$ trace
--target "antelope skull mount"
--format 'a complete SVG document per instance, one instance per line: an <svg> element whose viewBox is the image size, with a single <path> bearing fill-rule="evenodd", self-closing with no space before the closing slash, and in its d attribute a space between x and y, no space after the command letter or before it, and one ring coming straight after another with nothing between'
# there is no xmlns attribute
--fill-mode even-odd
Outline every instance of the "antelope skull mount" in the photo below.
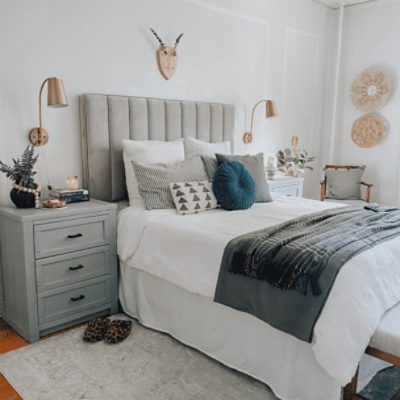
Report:
<svg viewBox="0 0 400 400"><path fill-rule="evenodd" d="M174 47L166 46L162 39L158 35L151 27L150 30L156 38L160 45L160 47L157 52L157 62L159 70L162 76L167 80L172 78L176 71L178 59L176 50L183 35L182 32L176 39Z"/></svg>

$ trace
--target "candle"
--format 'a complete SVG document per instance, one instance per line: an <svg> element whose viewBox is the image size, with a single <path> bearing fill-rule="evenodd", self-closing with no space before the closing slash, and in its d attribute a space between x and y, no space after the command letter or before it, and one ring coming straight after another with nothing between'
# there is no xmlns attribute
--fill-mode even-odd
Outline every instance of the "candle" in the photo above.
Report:
<svg viewBox="0 0 400 400"><path fill-rule="evenodd" d="M66 185L67 189L72 190L79 189L79 183L78 176L67 176L66 181Z"/></svg>

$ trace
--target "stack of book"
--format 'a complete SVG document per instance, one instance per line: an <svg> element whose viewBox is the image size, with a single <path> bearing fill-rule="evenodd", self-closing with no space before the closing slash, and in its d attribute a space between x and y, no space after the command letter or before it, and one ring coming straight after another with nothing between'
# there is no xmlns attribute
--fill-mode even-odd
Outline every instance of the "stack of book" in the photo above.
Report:
<svg viewBox="0 0 400 400"><path fill-rule="evenodd" d="M89 201L90 199L89 193L87 190L83 189L53 189L49 191L49 196L56 199L65 201L68 203L78 202L85 201Z"/></svg>

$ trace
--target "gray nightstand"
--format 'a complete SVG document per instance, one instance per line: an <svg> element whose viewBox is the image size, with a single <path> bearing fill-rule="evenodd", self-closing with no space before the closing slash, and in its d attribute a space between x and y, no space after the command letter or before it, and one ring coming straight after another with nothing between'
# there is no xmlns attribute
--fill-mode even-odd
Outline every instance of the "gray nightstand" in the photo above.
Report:
<svg viewBox="0 0 400 400"><path fill-rule="evenodd" d="M268 180L268 184L269 186L270 192L275 193L279 193L286 196L302 197L303 193L303 184L304 180L303 178L286 176L281 176L277 175L273 180Z"/></svg>
<svg viewBox="0 0 400 400"><path fill-rule="evenodd" d="M117 283L116 228L116 205L94 200L89 202L70 204L64 209L18 209L14 207L0 207L1 264L3 289L3 307L2 318L30 343L36 341L43 335L91 318L98 315L116 313L118 308Z"/></svg>

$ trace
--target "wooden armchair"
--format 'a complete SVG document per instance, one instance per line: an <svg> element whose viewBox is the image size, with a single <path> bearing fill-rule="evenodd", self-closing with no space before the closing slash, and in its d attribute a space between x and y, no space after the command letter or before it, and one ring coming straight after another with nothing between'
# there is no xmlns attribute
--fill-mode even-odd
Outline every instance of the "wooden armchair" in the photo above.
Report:
<svg viewBox="0 0 400 400"><path fill-rule="evenodd" d="M320 188L320 200L324 202L326 194L328 184L326 174L325 174L324 178L320 183L321 187ZM328 169L343 170L348 170L360 168L360 166L338 165L326 165L324 170ZM365 202L370 203L371 199L371 190L373 186L373 185L362 181L361 184L362 185L366 187L366 194L364 200Z"/></svg>

